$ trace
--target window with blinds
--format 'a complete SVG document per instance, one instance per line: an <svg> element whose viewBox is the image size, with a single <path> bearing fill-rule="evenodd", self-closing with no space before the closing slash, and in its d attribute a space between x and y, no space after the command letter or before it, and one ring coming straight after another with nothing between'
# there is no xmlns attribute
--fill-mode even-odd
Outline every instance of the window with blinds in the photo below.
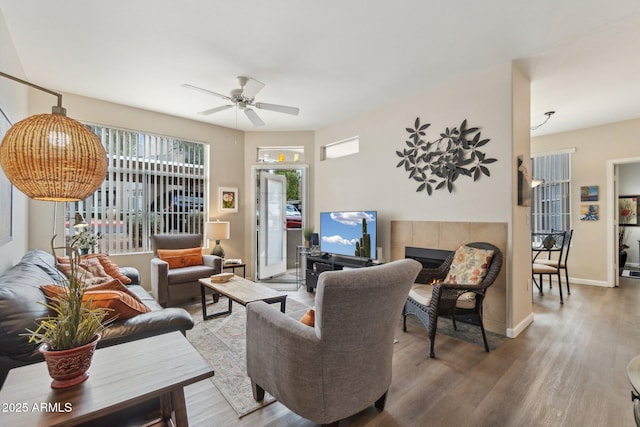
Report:
<svg viewBox="0 0 640 427"><path fill-rule="evenodd" d="M101 140L107 152L109 165L106 179L94 194L83 201L65 204L66 234L69 238L83 229L74 227L77 214L81 214L92 232L101 236L96 246L89 251L117 254L150 251L150 236L156 233L203 233L204 221L207 206L205 202L208 155L208 144L133 131L94 125L87 125Z"/></svg>
<svg viewBox="0 0 640 427"><path fill-rule="evenodd" d="M534 156L532 160L533 178L545 181L532 190L531 220L533 232L541 232L553 230L571 230L571 199L570 195L571 175L571 151L553 154Z"/></svg>

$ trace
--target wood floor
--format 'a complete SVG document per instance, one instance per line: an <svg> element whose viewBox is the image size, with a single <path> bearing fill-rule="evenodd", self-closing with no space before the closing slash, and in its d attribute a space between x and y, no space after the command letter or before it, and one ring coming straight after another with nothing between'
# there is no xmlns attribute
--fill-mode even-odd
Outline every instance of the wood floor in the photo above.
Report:
<svg viewBox="0 0 640 427"><path fill-rule="evenodd" d="M542 296L534 293L535 321L519 337L509 340L492 353L485 353L482 348L439 334L436 338L436 359L427 358L428 345L425 331L414 326L403 334L399 320L393 370L393 380L384 411L379 413L373 407L340 422L340 426L397 427L432 426L635 426L630 398L630 389L625 370L627 363L640 352L640 280L622 278L620 288L604 288L589 286L571 285L572 295L565 297L565 304L561 307L556 287ZM278 402L240 419L209 380L187 387L186 394L190 426L313 426L313 423L294 414ZM289 295L302 302L313 303L313 295L302 289Z"/></svg>

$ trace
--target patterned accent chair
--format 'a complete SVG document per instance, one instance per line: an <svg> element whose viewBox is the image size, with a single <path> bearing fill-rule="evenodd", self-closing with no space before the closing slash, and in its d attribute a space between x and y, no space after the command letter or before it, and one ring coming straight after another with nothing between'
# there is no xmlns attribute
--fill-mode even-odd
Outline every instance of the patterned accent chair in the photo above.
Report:
<svg viewBox="0 0 640 427"><path fill-rule="evenodd" d="M377 266L348 270L323 272L319 277L316 294L315 323L313 327L304 324L295 318L280 313L277 308L260 301L247 304L247 335L246 342L247 372L251 380L255 399L261 401L266 390L292 411L318 424L333 423L359 412L373 404L381 411L384 407L386 396L391 383L393 347L394 337L404 302L421 268L421 264L414 260L404 259Z"/></svg>
<svg viewBox="0 0 640 427"><path fill-rule="evenodd" d="M403 310L403 331L407 331L407 316L412 315L418 318L427 330L430 343L429 357L435 358L434 346L438 319L440 316L452 318L454 329L457 329L456 320L480 326L484 343L485 351L490 352L482 319L482 307L487 288L492 285L500 272L503 261L503 254L497 247L491 244L482 242L475 242L464 245L466 247L494 251L486 269L486 275L477 278L477 284L461 283L455 283L454 276L450 275L452 267L456 267L456 256L459 252L453 252L438 268L423 268L409 294ZM479 262L484 264L486 259Z"/></svg>

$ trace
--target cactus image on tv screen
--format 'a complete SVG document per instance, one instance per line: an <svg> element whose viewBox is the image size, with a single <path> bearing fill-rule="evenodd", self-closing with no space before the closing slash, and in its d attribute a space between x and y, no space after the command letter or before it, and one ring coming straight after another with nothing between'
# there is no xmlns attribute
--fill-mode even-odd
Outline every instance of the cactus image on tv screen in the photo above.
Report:
<svg viewBox="0 0 640 427"><path fill-rule="evenodd" d="M338 212L321 212L320 217L320 251L333 254L372 259L376 259L376 241L377 229L376 225L377 215L376 211L342 211Z"/></svg>

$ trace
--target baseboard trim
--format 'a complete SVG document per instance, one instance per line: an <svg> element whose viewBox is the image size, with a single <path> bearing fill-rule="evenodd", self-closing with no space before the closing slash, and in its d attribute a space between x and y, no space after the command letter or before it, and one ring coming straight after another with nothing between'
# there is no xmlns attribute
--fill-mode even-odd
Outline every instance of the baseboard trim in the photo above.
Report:
<svg viewBox="0 0 640 427"><path fill-rule="evenodd" d="M518 323L515 328L507 328L507 332L506 336L510 338L514 338L516 337L534 321L534 315L535 314L531 313L529 315L525 317L522 321Z"/></svg>
<svg viewBox="0 0 640 427"><path fill-rule="evenodd" d="M593 286L606 287L614 287L614 284L609 283L605 281L599 281L595 280L569 277L570 284L577 284ZM557 285L558 281L554 275L552 278L552 284ZM548 275L543 277L545 283L548 287ZM562 276L562 281L563 285L567 285L564 282L564 276ZM536 275L536 281L538 278ZM534 288L535 291L535 285Z"/></svg>

